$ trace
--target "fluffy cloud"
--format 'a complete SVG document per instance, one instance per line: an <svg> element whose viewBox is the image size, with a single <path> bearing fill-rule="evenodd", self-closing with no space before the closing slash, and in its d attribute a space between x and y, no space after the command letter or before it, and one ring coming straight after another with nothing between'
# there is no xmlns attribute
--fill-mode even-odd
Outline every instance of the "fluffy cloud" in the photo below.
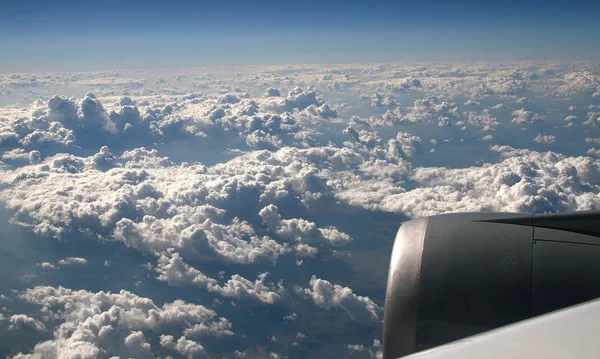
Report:
<svg viewBox="0 0 600 359"><path fill-rule="evenodd" d="M31 230L21 232L46 245L49 237L60 238L54 259L32 258L36 273L17 278L33 288L16 292L28 304L6 297L3 306L14 336L27 335L21 356L48 357L214 357L321 357L330 348L355 359L381 357L378 329L367 335L352 328L380 326L384 285L378 273L385 272L391 242L380 240L398 227L392 219L460 211L496 211L547 212L600 208L599 143L591 132L598 124L598 68L595 62L566 63L548 62L469 63L278 66L176 70L0 75L0 101L7 103L18 97L29 106L0 106L0 195L12 223ZM52 271L71 264L84 274L107 275L106 292L95 292L97 283L70 282L74 270ZM324 314L343 335L317 324ZM130 283L144 298L122 290L122 281ZM571 147L567 156L556 142L586 145ZM46 285L81 285L93 292ZM356 295L352 289L332 283L342 283L360 293L368 291L370 298ZM382 259L361 266L373 254ZM87 246L72 245L86 241L101 241ZM528 151L529 146L555 152ZM231 319L218 318L215 310Z"/></svg>
<svg viewBox="0 0 600 359"><path fill-rule="evenodd" d="M36 319L23 314L11 315L9 322L10 322L9 330L25 330L44 331L46 328L43 323Z"/></svg>
<svg viewBox="0 0 600 359"><path fill-rule="evenodd" d="M419 188L387 196L380 201L370 201L364 197L358 198L351 193L341 193L339 197L358 205L390 211L403 213L412 217L449 212L500 211L513 212L550 212L593 209L600 207L600 179L599 162L588 157L570 157L550 152L545 153L495 146L493 149L502 153L506 158L499 163L461 169L435 168L417 168L411 178L419 184Z"/></svg>
<svg viewBox="0 0 600 359"><path fill-rule="evenodd" d="M494 129L501 124L497 121L495 117L492 116L490 112L486 108L482 113L470 112L469 113L467 122L475 126L479 127L483 131L489 131L496 130Z"/></svg>
<svg viewBox="0 0 600 359"><path fill-rule="evenodd" d="M183 261L178 253L174 253L170 250L160 255L155 271L159 274L156 279L166 282L171 286L188 286L192 285L206 288L210 285L213 285L217 282L213 279L208 277L198 270L190 266Z"/></svg>
<svg viewBox="0 0 600 359"><path fill-rule="evenodd" d="M48 262L42 262L37 264L38 267L45 270L53 270L58 268L54 265Z"/></svg>
<svg viewBox="0 0 600 359"><path fill-rule="evenodd" d="M350 236L341 232L334 227L324 228L318 228L315 223L299 218L285 219L281 219L278 207L272 204L260 210L259 215L271 230L272 230L280 237L288 241L297 242L307 245L330 245L343 244L351 240ZM307 249L307 247L299 247L303 248Z"/></svg>
<svg viewBox="0 0 600 359"><path fill-rule="evenodd" d="M231 277L224 286L212 285L209 288L210 291L218 293L225 297L230 297L242 301L247 301L256 302L264 304L272 304L280 300L283 295L284 289L281 283L276 286L271 283L266 285L264 282L268 273L263 273L258 276L256 281L252 282L236 274Z"/></svg>
<svg viewBox="0 0 600 359"><path fill-rule="evenodd" d="M435 122L440 124L440 126L448 126L452 125L452 122L462 117L462 114L456 105L456 103L447 101L442 98L434 96L428 96L427 98L415 101L412 107L410 107L406 113L399 114L389 113L389 116L393 117L397 117L400 122L416 123L419 122Z"/></svg>
<svg viewBox="0 0 600 359"><path fill-rule="evenodd" d="M324 309L340 309L347 313L352 319L362 323L379 323L379 316L381 312L381 308L374 303L371 299L354 294L350 288L344 287L334 284L322 279L317 278L313 276L310 282L310 288L304 289L304 293L313 300L315 304Z"/></svg>
<svg viewBox="0 0 600 359"><path fill-rule="evenodd" d="M515 116L511 122L515 124L530 124L535 122L539 122L543 121L543 116L542 116L531 111L527 111L523 108L518 110L513 111L513 116Z"/></svg>
<svg viewBox="0 0 600 359"><path fill-rule="evenodd" d="M600 127L600 112L588 112L587 117L587 121L584 122L584 125L589 125L595 127Z"/></svg>
<svg viewBox="0 0 600 359"><path fill-rule="evenodd" d="M534 141L538 143L552 144L552 143L556 142L556 136L552 135L545 135L539 134L535 137Z"/></svg>
<svg viewBox="0 0 600 359"><path fill-rule="evenodd" d="M158 306L150 299L137 296L129 292L123 290L118 293L102 292L94 293L82 290L76 291L60 287L36 287L24 291L19 297L26 302L40 306L48 321L47 326L51 324L54 331L54 338L37 344L31 354L18 354L16 358L42 357L47 358L78 357L84 358L121 356L134 357L154 357L154 351L147 339L147 335L155 335L165 330L180 331L191 328L195 325L202 324L209 328L216 318L215 312L202 306L178 301ZM25 316L14 316L14 323L28 323L43 328L43 324ZM183 343L180 347L189 347Z"/></svg>
<svg viewBox="0 0 600 359"><path fill-rule="evenodd" d="M383 358L382 344L380 340L374 339L372 346L366 346L361 344L347 345L346 346L350 358L381 359Z"/></svg>
<svg viewBox="0 0 600 359"><path fill-rule="evenodd" d="M160 339L160 345L164 347L174 351L179 354L187 358L208 358L208 357L202 345L192 340L190 340L183 336L179 338L175 343L174 341L174 337L170 335L162 335Z"/></svg>
<svg viewBox="0 0 600 359"><path fill-rule="evenodd" d="M68 257L58 261L59 266L80 266L85 265L89 262L84 258L76 257Z"/></svg>

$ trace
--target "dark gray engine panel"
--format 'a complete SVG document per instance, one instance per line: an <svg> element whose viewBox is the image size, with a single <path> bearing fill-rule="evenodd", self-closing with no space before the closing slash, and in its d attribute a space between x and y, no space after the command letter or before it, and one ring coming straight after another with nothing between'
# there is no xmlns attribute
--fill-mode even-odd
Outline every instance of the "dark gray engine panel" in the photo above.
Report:
<svg viewBox="0 0 600 359"><path fill-rule="evenodd" d="M384 346L384 358L394 358L436 346L588 300L600 297L600 210L562 214L546 214L468 213L440 215L409 222L401 227L397 235L391 262L386 295L383 342Z"/></svg>

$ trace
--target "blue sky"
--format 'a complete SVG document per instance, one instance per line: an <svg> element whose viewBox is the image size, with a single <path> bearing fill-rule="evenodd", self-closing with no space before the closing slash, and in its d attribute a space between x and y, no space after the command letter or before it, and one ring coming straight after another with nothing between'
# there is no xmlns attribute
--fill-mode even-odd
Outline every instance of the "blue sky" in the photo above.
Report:
<svg viewBox="0 0 600 359"><path fill-rule="evenodd" d="M0 63L0 71L97 70L127 68L157 68L229 65L335 62L353 62L556 59L569 60L597 58L600 54L598 43L600 27L597 21L600 5L590 2L564 1L336 1L168 1L69 1L53 2L33 0L29 1L5 1L0 4L0 43L3 53Z"/></svg>

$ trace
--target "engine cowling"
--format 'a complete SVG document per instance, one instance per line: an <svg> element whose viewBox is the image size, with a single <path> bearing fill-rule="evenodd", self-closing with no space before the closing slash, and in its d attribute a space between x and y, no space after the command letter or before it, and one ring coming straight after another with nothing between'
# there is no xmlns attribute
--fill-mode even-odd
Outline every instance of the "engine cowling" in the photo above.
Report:
<svg viewBox="0 0 600 359"><path fill-rule="evenodd" d="M440 345L551 311L600 297L600 210L562 214L465 213L440 215L413 220L403 224L397 234L390 263L385 303L383 342L384 359L395 358Z"/></svg>

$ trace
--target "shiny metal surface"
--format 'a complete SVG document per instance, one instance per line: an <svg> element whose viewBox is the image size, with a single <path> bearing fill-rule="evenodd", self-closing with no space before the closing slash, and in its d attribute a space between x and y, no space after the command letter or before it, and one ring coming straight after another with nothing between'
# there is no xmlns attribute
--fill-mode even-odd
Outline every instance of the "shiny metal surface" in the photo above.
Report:
<svg viewBox="0 0 600 359"><path fill-rule="evenodd" d="M532 290L532 316L538 315L600 297L600 246L563 242L537 241L534 247L534 254Z"/></svg>
<svg viewBox="0 0 600 359"><path fill-rule="evenodd" d="M596 236L587 235L564 230L559 230L547 228L539 227L534 227L534 239L538 241L542 241L565 242L577 244L587 244L591 245L600 246L600 238Z"/></svg>
<svg viewBox="0 0 600 359"><path fill-rule="evenodd" d="M595 298L600 297L600 232L600 210L561 214L461 213L438 215L405 223L397 234L391 260L387 288L384 319L384 358L394 358L425 350L488 331L544 313Z"/></svg>
<svg viewBox="0 0 600 359"><path fill-rule="evenodd" d="M428 219L424 218L403 223L396 236L391 259L386 292L384 322L383 343L383 359L394 358L410 354L415 351L415 344L419 295L421 261Z"/></svg>
<svg viewBox="0 0 600 359"><path fill-rule="evenodd" d="M468 214L451 214L435 216L429 219L424 246L421 269L421 280L417 329L417 351L423 350L518 321L529 317L531 292L531 270L533 251L533 227L490 222L485 221L507 214L488 214L470 213ZM532 215L522 215L525 220Z"/></svg>

